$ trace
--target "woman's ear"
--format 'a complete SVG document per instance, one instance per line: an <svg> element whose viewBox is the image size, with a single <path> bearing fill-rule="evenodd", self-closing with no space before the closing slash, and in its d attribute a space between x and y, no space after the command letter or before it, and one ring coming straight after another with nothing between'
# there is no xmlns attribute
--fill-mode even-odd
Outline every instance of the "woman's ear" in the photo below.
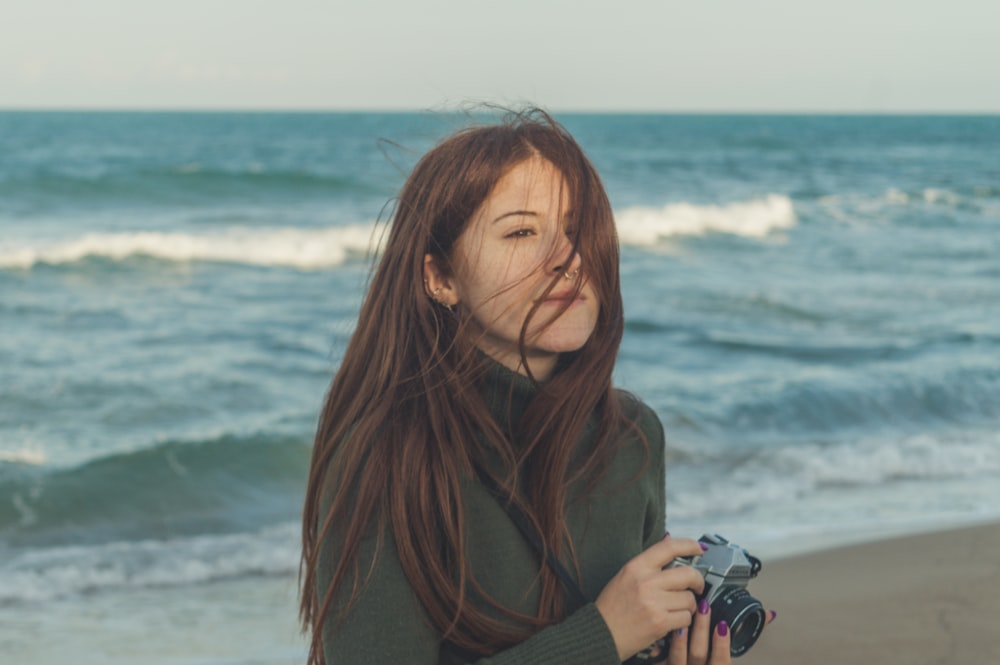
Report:
<svg viewBox="0 0 1000 665"><path fill-rule="evenodd" d="M453 279L446 273L442 269L437 258L430 254L426 254L424 261L424 283L425 291L430 298L443 305L450 308L459 303L459 296Z"/></svg>

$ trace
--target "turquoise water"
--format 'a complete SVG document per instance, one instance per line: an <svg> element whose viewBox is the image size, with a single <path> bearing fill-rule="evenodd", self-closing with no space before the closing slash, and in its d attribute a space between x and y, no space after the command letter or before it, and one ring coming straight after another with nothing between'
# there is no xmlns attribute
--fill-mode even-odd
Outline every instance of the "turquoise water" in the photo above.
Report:
<svg viewBox="0 0 1000 665"><path fill-rule="evenodd" d="M416 156L462 119L419 114L308 114L0 113L0 649L30 663L54 661L85 648L103 653L93 662L295 662L303 652L294 632L294 580L298 551L297 520L315 415L351 328L370 264L365 256L390 200ZM577 136L602 173L618 218L627 321L616 381L644 397L663 418L669 442L668 515L672 533L720 532L769 557L827 544L1000 517L1000 117L726 116L567 115L560 118ZM195 646L166 648L174 631L186 631ZM32 635L65 634L66 638L43 649ZM155 648L140 643L159 625Z"/></svg>

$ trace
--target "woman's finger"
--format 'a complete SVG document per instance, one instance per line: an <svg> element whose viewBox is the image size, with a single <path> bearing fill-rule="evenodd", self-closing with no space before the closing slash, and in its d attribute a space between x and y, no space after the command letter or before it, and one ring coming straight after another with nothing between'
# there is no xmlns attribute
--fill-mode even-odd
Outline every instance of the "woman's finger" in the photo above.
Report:
<svg viewBox="0 0 1000 665"><path fill-rule="evenodd" d="M724 621L720 621L717 625L712 636L712 645L710 665L730 665L731 661L731 638L728 624Z"/></svg>
<svg viewBox="0 0 1000 665"><path fill-rule="evenodd" d="M709 648L711 615L709 603L703 598L698 601L697 610L693 617L688 648L688 665L705 665L709 656Z"/></svg>
<svg viewBox="0 0 1000 665"><path fill-rule="evenodd" d="M696 595L701 594L704 590L705 581L703 575L693 567L687 566L679 566L664 569L656 573L658 587L665 591L688 590L692 592Z"/></svg>
<svg viewBox="0 0 1000 665"><path fill-rule="evenodd" d="M671 628L688 626L697 609L697 604L694 596L689 590L681 590L679 591L671 591L661 592L661 597L659 601L659 606L663 612L682 614L683 622Z"/></svg>
<svg viewBox="0 0 1000 665"><path fill-rule="evenodd" d="M669 640L668 665L688 665L688 628L681 628L672 632Z"/></svg>
<svg viewBox="0 0 1000 665"><path fill-rule="evenodd" d="M634 560L650 567L663 568L679 557L689 557L701 555L705 551L705 547L695 539L681 538L675 538L667 534L664 538L637 555Z"/></svg>

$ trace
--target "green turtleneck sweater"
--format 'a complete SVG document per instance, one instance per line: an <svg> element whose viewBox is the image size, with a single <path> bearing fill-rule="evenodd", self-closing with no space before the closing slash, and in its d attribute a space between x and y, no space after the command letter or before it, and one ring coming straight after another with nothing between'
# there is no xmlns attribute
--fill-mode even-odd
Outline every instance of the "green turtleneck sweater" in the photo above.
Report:
<svg viewBox="0 0 1000 665"><path fill-rule="evenodd" d="M547 627L517 646L476 662L486 665L615 665L620 662L611 633L593 602L610 579L630 559L663 537L665 516L664 440L662 427L653 410L633 397L618 393L626 417L637 420L649 443L648 465L644 446L633 436L623 443L594 492L586 499L572 503L566 517L581 572L582 590L590 602L573 612L562 623ZM356 604L340 625L332 618L325 623L323 639L326 662L330 665L376 663L380 664L451 665L455 659L426 617L403 572L391 534L386 534L369 580ZM538 597L535 583L540 558L496 500L475 478L464 484L462 497L468 522L469 559L477 580L494 599L525 614L536 614ZM498 424L518 417L536 391L528 379L496 365L483 391ZM362 543L359 553L360 570L366 571L371 564L375 545L375 537ZM330 563L320 568L317 581L322 594L329 585ZM326 542L320 561L335 561L336 544ZM578 445L586 449L590 444L586 433Z"/></svg>

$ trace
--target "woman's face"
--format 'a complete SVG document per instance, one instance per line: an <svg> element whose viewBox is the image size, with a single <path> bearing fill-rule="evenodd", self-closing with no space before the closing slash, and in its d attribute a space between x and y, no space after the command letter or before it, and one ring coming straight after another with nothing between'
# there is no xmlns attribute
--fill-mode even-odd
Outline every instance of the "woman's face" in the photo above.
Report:
<svg viewBox="0 0 1000 665"><path fill-rule="evenodd" d="M532 373L540 380L549 377L560 353L580 349L594 331L600 306L578 254L570 256L572 245L566 225L569 200L567 187L562 175L552 163L537 155L511 168L496 184L457 240L452 255L453 275L447 280L455 303L470 313L479 347L500 363L523 373L518 343L524 321L537 302L541 303L526 334L526 356ZM557 274L561 279L547 296L542 294ZM574 295L578 281L583 287Z"/></svg>

